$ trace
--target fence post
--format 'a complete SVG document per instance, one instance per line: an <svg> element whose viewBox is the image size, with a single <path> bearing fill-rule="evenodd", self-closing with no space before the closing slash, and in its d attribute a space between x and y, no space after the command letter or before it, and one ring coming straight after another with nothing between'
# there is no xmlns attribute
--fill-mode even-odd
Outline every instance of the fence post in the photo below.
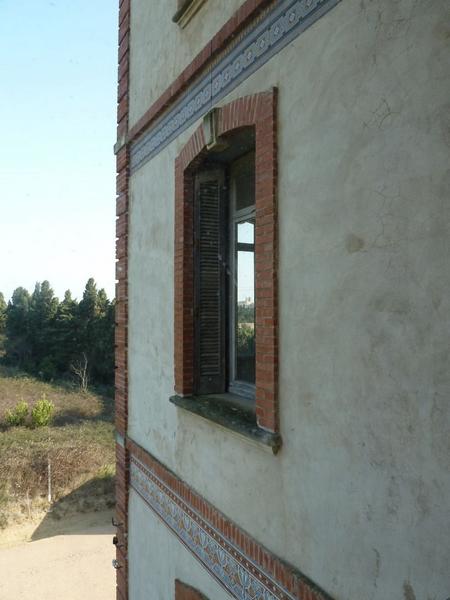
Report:
<svg viewBox="0 0 450 600"><path fill-rule="evenodd" d="M48 470L47 468L48 474L48 502L51 503L52 499L51 479L51 465L50 458L48 458Z"/></svg>

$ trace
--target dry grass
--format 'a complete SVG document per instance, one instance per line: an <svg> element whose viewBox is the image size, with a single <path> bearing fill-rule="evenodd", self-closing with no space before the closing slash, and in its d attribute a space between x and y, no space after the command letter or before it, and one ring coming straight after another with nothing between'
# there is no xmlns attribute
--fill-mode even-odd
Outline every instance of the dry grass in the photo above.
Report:
<svg viewBox="0 0 450 600"><path fill-rule="evenodd" d="M92 393L84 394L69 385L44 383L26 375L0 368L0 416L22 399L31 405L44 395L55 404L55 418L51 426L33 429L26 427L2 427L0 434L0 528L10 520L17 520L18 513L31 513L34 506L42 506L47 496L49 460L51 467L52 500L58 501L68 495L76 499L74 506L95 505L91 498L105 494L106 503L112 504L112 480L114 469L114 445L112 415L112 399L105 394Z"/></svg>
<svg viewBox="0 0 450 600"><path fill-rule="evenodd" d="M69 382L46 383L32 376L19 371L17 369L0 366L0 424L4 419L6 411L13 408L19 401L24 400L31 406L44 395L55 405L55 421L60 424L95 418L105 420L111 419L112 413L112 402L111 393L106 390L102 390L98 393L90 392L82 393L77 386Z"/></svg>

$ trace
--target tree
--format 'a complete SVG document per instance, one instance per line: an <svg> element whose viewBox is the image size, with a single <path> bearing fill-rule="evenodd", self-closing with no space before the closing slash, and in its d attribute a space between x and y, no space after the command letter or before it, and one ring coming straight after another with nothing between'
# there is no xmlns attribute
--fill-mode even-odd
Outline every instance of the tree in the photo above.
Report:
<svg viewBox="0 0 450 600"><path fill-rule="evenodd" d="M79 304L79 311L78 326L80 345L79 351L86 353L91 378L99 382L112 383L114 372L114 309L103 288L98 291L94 279L90 278L86 284L82 299Z"/></svg>
<svg viewBox="0 0 450 600"><path fill-rule="evenodd" d="M57 369L60 373L64 373L69 372L72 363L79 349L78 328L77 318L78 314L78 302L72 298L70 290L66 290L63 301L59 303L54 320L54 324L53 328L54 334L51 341L51 350Z"/></svg>
<svg viewBox="0 0 450 600"><path fill-rule="evenodd" d="M93 336L93 342L91 346L92 374L96 380L106 383L112 382L114 370L114 333L115 311L114 304L108 300L105 290L101 289L97 294L96 315L91 324Z"/></svg>
<svg viewBox="0 0 450 600"><path fill-rule="evenodd" d="M5 355L4 360L47 379L71 373L77 374L83 388L87 386L88 379L98 383L112 383L114 376L114 303L109 300L104 289L97 290L96 282L91 278L87 283L80 303L73 299L69 290L66 291L62 303L57 299L48 281L37 282L31 296L25 288L16 288L7 307L0 293L0 350L3 322L5 333Z"/></svg>
<svg viewBox="0 0 450 600"><path fill-rule="evenodd" d="M32 358L36 371L41 373L46 378L51 378L56 374L55 357L51 351L52 349L50 341L54 338L54 323L59 303L48 281L46 280L41 283L37 282L30 301L29 320L29 326L30 340L32 348Z"/></svg>
<svg viewBox="0 0 450 600"><path fill-rule="evenodd" d="M96 315L97 309L97 287L94 278L89 278L86 284L85 289L83 293L83 297L79 304L79 313L82 320L88 322L94 319Z"/></svg>
<svg viewBox="0 0 450 600"><path fill-rule="evenodd" d="M2 292L0 292L0 357L3 352L4 342L4 336L6 328L6 315L7 305Z"/></svg>
<svg viewBox="0 0 450 600"><path fill-rule="evenodd" d="M71 370L77 378L79 382L80 388L82 392L86 392L88 388L89 377L88 374L88 361L87 356L85 352L82 353L82 358L74 362L71 366Z"/></svg>
<svg viewBox="0 0 450 600"><path fill-rule="evenodd" d="M22 287L18 287L14 291L11 299L8 304L6 314L6 342L5 344L7 361L22 367L25 366L31 355L31 348L29 330L30 295L26 289Z"/></svg>
<svg viewBox="0 0 450 600"><path fill-rule="evenodd" d="M0 334L3 333L6 325L6 316L7 304L4 298L4 296L2 292L0 292Z"/></svg>

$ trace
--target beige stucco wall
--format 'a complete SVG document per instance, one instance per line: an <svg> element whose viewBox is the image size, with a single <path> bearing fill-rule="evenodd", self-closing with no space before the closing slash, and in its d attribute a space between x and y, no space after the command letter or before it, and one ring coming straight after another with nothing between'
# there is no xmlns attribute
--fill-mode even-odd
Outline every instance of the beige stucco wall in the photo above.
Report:
<svg viewBox="0 0 450 600"><path fill-rule="evenodd" d="M344 0L220 103L276 85L279 89L280 380L282 451L276 456L223 429L176 408L167 401L173 390L173 261L174 159L196 126L187 131L131 177L129 351L130 393L129 435L274 552L295 565L338 600L443 600L450 595L450 483L448 478L450 409L449 328L450 307L449 254L450 207L449 202L449 6L446 0L415 1L411 0ZM168 558L150 549L146 538L170 539L171 534L133 499L130 516L130 571L158 581L170 573L160 565ZM170 540L170 552L179 565L191 565L194 578L205 576L180 543ZM132 96L139 93L139 85L131 78Z"/></svg>

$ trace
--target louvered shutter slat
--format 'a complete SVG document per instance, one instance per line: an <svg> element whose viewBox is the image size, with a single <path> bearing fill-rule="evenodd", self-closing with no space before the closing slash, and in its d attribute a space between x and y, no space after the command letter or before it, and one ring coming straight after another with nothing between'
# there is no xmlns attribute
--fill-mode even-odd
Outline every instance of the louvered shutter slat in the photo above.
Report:
<svg viewBox="0 0 450 600"><path fill-rule="evenodd" d="M197 394L218 393L225 391L225 277L223 261L224 252L223 191L224 176L220 170L200 172L196 179L196 338L196 366Z"/></svg>

